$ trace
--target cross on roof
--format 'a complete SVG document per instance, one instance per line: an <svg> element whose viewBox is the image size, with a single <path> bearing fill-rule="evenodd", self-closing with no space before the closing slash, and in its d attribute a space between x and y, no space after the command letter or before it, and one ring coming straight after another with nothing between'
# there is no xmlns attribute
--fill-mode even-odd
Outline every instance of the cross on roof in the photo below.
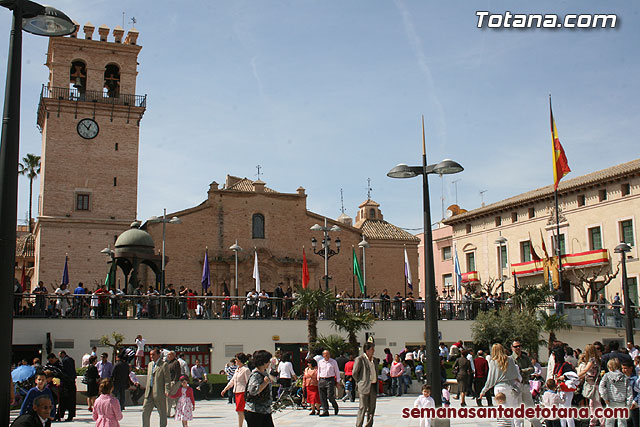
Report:
<svg viewBox="0 0 640 427"><path fill-rule="evenodd" d="M261 172L260 171L262 167L259 165L256 166L257 170L257 175L259 181L260 179Z"/></svg>

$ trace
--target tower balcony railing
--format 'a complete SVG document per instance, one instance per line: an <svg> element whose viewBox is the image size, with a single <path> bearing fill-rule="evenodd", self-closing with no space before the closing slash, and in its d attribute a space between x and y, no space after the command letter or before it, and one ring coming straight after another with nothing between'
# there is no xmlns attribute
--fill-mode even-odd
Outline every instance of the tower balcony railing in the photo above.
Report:
<svg viewBox="0 0 640 427"><path fill-rule="evenodd" d="M82 90L78 88L50 87L43 84L40 99L49 99L82 102L91 102L103 104L129 106L146 108L146 95L124 94L119 93L115 95L102 91Z"/></svg>

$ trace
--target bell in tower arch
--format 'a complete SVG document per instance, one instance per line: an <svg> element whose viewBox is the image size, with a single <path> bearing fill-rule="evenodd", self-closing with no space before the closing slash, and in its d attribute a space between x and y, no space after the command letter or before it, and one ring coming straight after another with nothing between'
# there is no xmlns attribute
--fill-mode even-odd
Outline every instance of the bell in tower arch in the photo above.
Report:
<svg viewBox="0 0 640 427"><path fill-rule="evenodd" d="M105 67L104 80L104 88L106 96L110 98L115 98L119 96L120 84L120 74L119 67L114 64L110 64Z"/></svg>
<svg viewBox="0 0 640 427"><path fill-rule="evenodd" d="M81 61L73 61L70 70L70 89L76 91L81 95L85 94L86 88L86 64Z"/></svg>

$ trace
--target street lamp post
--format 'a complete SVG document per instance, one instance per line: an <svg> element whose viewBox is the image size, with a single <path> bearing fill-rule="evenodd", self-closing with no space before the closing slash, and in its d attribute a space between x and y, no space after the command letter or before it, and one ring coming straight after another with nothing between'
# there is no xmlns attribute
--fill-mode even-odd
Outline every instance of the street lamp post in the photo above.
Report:
<svg viewBox="0 0 640 427"><path fill-rule="evenodd" d="M341 242L339 238L335 238L336 250L331 249L331 239L328 231L337 232L341 230L336 224L328 228L326 217L324 220L324 227L317 224L313 225L310 229L313 231L322 231L324 236L322 243L322 248L316 252L317 242L314 236L311 241L314 254L318 255L324 258L325 286L326 290L329 290L328 260L333 256L338 254L340 251Z"/></svg>
<svg viewBox="0 0 640 427"><path fill-rule="evenodd" d="M627 243L623 242L615 247L614 252L621 254L622 272L622 278L621 278L624 297L625 323L626 338L627 342L634 343L633 325L634 321L627 279L626 262L626 253L632 250L631 248Z"/></svg>
<svg viewBox="0 0 640 427"><path fill-rule="evenodd" d="M234 251L235 257L235 297L238 297L238 252L243 250L238 244L237 240L236 240L234 245L232 245L229 249L233 251Z"/></svg>
<svg viewBox="0 0 640 427"><path fill-rule="evenodd" d="M424 118L423 121L423 145L422 166L408 166L404 164L400 164L390 170L386 175L392 178L411 178L422 174L423 181L423 219L425 240L424 245L425 259L424 263L425 291L425 320L426 368L428 384L432 386L432 396L435 401L436 407L440 407L442 402L439 351L438 322L437 316L438 310L435 279L433 252L433 239L432 235L428 179L428 174L453 174L463 171L463 167L454 161L446 159L437 164L427 165L426 148L424 128Z"/></svg>
<svg viewBox="0 0 640 427"><path fill-rule="evenodd" d="M13 283L15 272L15 255L17 212L17 196L19 149L22 36L22 30L41 36L63 36L75 32L75 24L63 13L52 7L46 7L28 0L0 0L0 6L13 11L13 21L9 39L8 59L1 141L0 142L0 281L5 293L0 300L0 330L5 330L0 345L5 349L0 356L0 415L0 420L4 419L7 425L9 421L10 371L12 359L12 340L13 320L12 316L13 298Z"/></svg>
<svg viewBox="0 0 640 427"><path fill-rule="evenodd" d="M370 247L370 245L365 239L364 234L362 237L362 241L358 243L358 247L362 248L362 259L363 271L364 293L365 298L368 296L367 292L366 271L366 251L365 253L366 248Z"/></svg>
<svg viewBox="0 0 640 427"><path fill-rule="evenodd" d="M165 253L166 231L166 223L177 224L181 224L182 220L175 216L169 219L166 216L166 207L163 210L163 216L160 218L156 216L152 216L147 222L154 223L162 223L162 249L161 282L161 288L160 293L164 295L165 285L165 268L166 260Z"/></svg>
<svg viewBox="0 0 640 427"><path fill-rule="evenodd" d="M495 241L495 243L499 245L499 254L500 272L501 292L504 293L504 287L505 277L503 273L503 266L502 249L503 245L505 245L507 241L507 239L501 235L501 231L499 236Z"/></svg>

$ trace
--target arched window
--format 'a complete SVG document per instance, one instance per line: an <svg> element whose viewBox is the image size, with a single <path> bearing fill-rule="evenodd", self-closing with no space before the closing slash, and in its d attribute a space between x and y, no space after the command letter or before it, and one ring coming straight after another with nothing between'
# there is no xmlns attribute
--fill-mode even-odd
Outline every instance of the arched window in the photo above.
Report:
<svg viewBox="0 0 640 427"><path fill-rule="evenodd" d="M369 211L369 215L370 219L375 219L376 217L376 212L374 208L371 208Z"/></svg>
<svg viewBox="0 0 640 427"><path fill-rule="evenodd" d="M120 74L119 67L114 64L109 64L105 67L104 78L104 91L107 97L111 98L119 96L120 84Z"/></svg>
<svg viewBox="0 0 640 427"><path fill-rule="evenodd" d="M265 239L265 220L263 214L254 214L252 220L252 239Z"/></svg>
<svg viewBox="0 0 640 427"><path fill-rule="evenodd" d="M77 90L80 95L84 94L86 89L86 64L83 62L78 60L72 62L70 69L70 90Z"/></svg>

